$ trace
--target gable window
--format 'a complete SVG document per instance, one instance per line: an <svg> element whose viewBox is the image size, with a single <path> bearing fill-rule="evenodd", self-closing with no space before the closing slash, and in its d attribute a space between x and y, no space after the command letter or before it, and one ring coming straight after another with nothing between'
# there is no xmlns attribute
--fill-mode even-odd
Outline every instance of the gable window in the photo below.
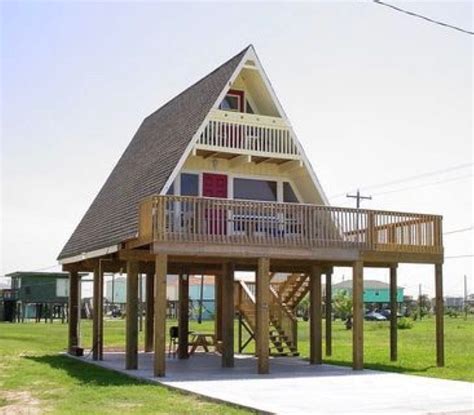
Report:
<svg viewBox="0 0 474 415"><path fill-rule="evenodd" d="M298 203L299 201L290 183L288 182L283 182L283 201L289 203Z"/></svg>
<svg viewBox="0 0 474 415"><path fill-rule="evenodd" d="M229 90L220 105L219 109L227 111L244 112L244 92L235 90Z"/></svg>
<svg viewBox="0 0 474 415"><path fill-rule="evenodd" d="M181 183L180 181L181 189L181 195L184 196L198 196L199 194L199 176L196 174L182 173L181 176Z"/></svg>
<svg viewBox="0 0 474 415"><path fill-rule="evenodd" d="M235 178L233 183L234 195L234 199L254 200L267 201L277 201L277 183L274 181L250 179Z"/></svg>

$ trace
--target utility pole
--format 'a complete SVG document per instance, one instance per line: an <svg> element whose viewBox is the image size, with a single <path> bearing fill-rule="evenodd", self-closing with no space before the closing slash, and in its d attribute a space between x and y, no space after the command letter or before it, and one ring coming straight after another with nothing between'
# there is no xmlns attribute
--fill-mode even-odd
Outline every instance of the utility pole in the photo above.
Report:
<svg viewBox="0 0 474 415"><path fill-rule="evenodd" d="M467 320L468 314L467 294L467 275L464 275L464 299L463 304L465 315L465 320Z"/></svg>
<svg viewBox="0 0 474 415"><path fill-rule="evenodd" d="M360 207L361 200L372 200L372 196L362 196L359 189L357 189L357 191L355 195L346 194L346 197L351 198L355 198L356 200L356 206L358 210Z"/></svg>

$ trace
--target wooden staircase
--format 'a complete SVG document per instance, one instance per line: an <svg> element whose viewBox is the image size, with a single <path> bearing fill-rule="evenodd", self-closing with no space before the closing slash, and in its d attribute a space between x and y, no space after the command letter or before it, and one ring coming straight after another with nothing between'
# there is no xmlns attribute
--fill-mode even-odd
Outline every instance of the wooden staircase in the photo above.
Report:
<svg viewBox="0 0 474 415"><path fill-rule="evenodd" d="M308 275L304 274L291 274L285 282L281 284L278 290L278 294L280 298L282 303L293 313L297 306L301 301L305 297L309 290L309 279Z"/></svg>
<svg viewBox="0 0 474 415"><path fill-rule="evenodd" d="M270 355L275 356L299 356L297 348L297 320L293 312L290 307L282 302L280 296L274 287L270 287L270 297L269 306L270 322L269 326L270 348ZM249 285L242 281L236 281L235 298L234 297L235 308L239 315L240 324L244 326L250 336L249 340L243 346L239 344L240 353L254 336L256 327L256 306L255 297Z"/></svg>

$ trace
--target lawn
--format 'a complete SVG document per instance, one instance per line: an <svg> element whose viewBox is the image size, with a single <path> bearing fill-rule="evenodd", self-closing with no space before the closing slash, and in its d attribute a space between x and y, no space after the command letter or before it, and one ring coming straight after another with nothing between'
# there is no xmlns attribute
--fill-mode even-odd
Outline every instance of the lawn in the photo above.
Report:
<svg viewBox="0 0 474 415"><path fill-rule="evenodd" d="M20 405L28 403L32 415L43 409L51 413L72 414L84 413L93 414L116 413L148 414L155 413L205 414L242 414L248 411L205 401L195 397L178 393L159 386L144 383L91 365L87 365L57 354L65 350L68 326L59 324L30 323L18 324L0 323L0 410L15 401ZM446 351L446 368L437 368L435 364L434 319L430 318L415 322L413 329L399 330L399 362L389 362L389 336L388 323L366 322L364 326L365 367L440 378L474 381L474 317L467 320L447 317L445 321ZM333 357L323 359L329 364L351 365L351 333L338 321L333 324ZM105 321L105 347L124 347L125 329L123 320L109 321ZM308 326L307 322L299 322L299 348L303 358L309 355ZM89 347L91 342L91 322L81 321L83 346ZM202 331L213 331L213 322L205 322L200 326L195 322L191 322L191 329ZM139 340L143 345L143 332Z"/></svg>

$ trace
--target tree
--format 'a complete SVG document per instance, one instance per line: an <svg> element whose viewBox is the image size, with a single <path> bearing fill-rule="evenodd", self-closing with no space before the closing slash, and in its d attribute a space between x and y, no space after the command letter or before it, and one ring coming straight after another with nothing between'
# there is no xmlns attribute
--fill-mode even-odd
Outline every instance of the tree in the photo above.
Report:
<svg viewBox="0 0 474 415"><path fill-rule="evenodd" d="M337 290L333 298L333 306L335 314L339 317L344 320L352 314L352 298L346 290Z"/></svg>

